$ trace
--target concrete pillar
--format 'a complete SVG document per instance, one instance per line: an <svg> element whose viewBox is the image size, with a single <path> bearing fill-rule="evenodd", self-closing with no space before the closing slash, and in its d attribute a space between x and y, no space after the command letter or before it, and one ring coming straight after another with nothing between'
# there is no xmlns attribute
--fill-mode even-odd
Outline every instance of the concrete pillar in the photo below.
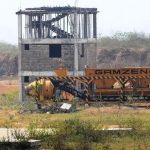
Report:
<svg viewBox="0 0 150 150"><path fill-rule="evenodd" d="M84 14L84 38L87 38L87 14Z"/></svg>
<svg viewBox="0 0 150 150"><path fill-rule="evenodd" d="M32 38L32 15L29 15L29 38Z"/></svg>
<svg viewBox="0 0 150 150"><path fill-rule="evenodd" d="M23 78L21 74L21 67L22 69L21 62L21 52L22 46L21 48L22 38L22 16L20 13L18 16L18 45L19 49L18 54L18 70L19 84L19 102L22 102L23 100L23 87L22 78Z"/></svg>
<svg viewBox="0 0 150 150"><path fill-rule="evenodd" d="M77 25L78 21L77 23L78 18L77 14L75 11L74 18L74 75L77 76L78 74L78 66L79 68L78 63L78 44L77 40L78 36L78 29Z"/></svg>
<svg viewBox="0 0 150 150"><path fill-rule="evenodd" d="M38 27L38 38L41 38L42 34L41 25L41 16L39 14L38 19L38 20L40 24Z"/></svg>
<svg viewBox="0 0 150 150"><path fill-rule="evenodd" d="M82 29L81 28L82 31L82 38L84 38L84 14L81 15L81 19Z"/></svg>
<svg viewBox="0 0 150 150"><path fill-rule="evenodd" d="M27 39L29 35L29 31L28 33L29 29L28 26L29 28L29 19L28 15L25 15L25 38Z"/></svg>
<svg viewBox="0 0 150 150"><path fill-rule="evenodd" d="M97 38L97 14L95 12L93 15L93 38Z"/></svg>
<svg viewBox="0 0 150 150"><path fill-rule="evenodd" d="M46 37L52 38L50 37L52 37L52 33L50 29L51 25L50 23L49 26L47 28L47 33L45 33ZM52 14L48 14L47 13L46 18L45 22L47 20L51 20L52 18Z"/></svg>
<svg viewBox="0 0 150 150"><path fill-rule="evenodd" d="M88 14L88 38L92 37L91 36L91 21L90 14Z"/></svg>
<svg viewBox="0 0 150 150"><path fill-rule="evenodd" d="M18 16L18 42L21 43L22 39L22 15L20 13Z"/></svg>
<svg viewBox="0 0 150 150"><path fill-rule="evenodd" d="M65 32L65 24L66 26L65 18L63 18L63 29Z"/></svg>

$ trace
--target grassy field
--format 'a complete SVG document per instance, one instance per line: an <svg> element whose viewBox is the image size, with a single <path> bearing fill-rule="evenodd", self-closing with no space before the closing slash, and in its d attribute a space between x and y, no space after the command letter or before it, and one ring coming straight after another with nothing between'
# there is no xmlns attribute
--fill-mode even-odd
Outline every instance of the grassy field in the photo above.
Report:
<svg viewBox="0 0 150 150"><path fill-rule="evenodd" d="M123 107L119 108L118 106L110 107L94 107L84 108L82 107L80 111L72 113L64 114L46 114L26 112L20 114L20 106L15 104L15 96L9 95L9 99L7 96L4 98L7 98L7 103L1 99L0 101L2 105L0 112L0 127L13 128L11 127L23 128L27 128L30 134L29 137L34 139L38 139L42 140L42 148L53 149L68 150L76 150L76 148L80 150L141 150L150 149L150 110L131 110L128 108ZM101 128L109 128L112 127L123 127L132 128L132 131L102 131ZM37 132L35 129L40 128L46 129L49 128L54 129L54 134L44 131ZM32 107L33 103L29 102L26 108Z"/></svg>
<svg viewBox="0 0 150 150"><path fill-rule="evenodd" d="M90 107L86 108L83 106L79 106L79 111L72 113L55 114L41 113L37 113L30 111L20 113L22 109L27 109L29 110L35 107L34 102L30 101L26 102L22 107L18 101L17 89L9 93L4 93L0 95L0 127L7 128L27 128L29 132L28 138L37 139L42 140L42 148L45 148L53 150L90 150L145 150L150 149L150 109L137 110L139 109L130 109L126 107L113 106L111 107ZM104 131L100 129L107 128L116 128L114 127L129 128L133 129L130 131ZM37 128L52 129L53 132L41 131L36 131ZM24 135L18 136L20 137Z"/></svg>

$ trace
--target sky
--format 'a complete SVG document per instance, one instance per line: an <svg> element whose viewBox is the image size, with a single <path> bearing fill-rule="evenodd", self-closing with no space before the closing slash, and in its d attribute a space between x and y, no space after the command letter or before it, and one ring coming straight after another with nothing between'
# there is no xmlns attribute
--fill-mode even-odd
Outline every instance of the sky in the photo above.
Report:
<svg viewBox="0 0 150 150"><path fill-rule="evenodd" d="M78 7L95 7L97 8L99 12L97 17L98 31L98 36L103 36L112 35L116 33L117 32L140 32L148 34L150 34L150 0L77 0L78 2ZM13 44L17 44L18 36L18 31L17 33L18 28L17 19L17 15L14 13L16 12L20 9L24 9L28 7L54 6L68 6L66 5L74 6L75 0L5 0L1 3L0 8L0 41L8 42Z"/></svg>

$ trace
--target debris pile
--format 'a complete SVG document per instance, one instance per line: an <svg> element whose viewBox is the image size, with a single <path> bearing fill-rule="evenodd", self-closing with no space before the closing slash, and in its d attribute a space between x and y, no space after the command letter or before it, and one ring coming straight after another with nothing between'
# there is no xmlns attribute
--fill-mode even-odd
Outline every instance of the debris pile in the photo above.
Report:
<svg viewBox="0 0 150 150"><path fill-rule="evenodd" d="M74 104L62 103L55 103L50 106L45 107L41 109L43 113L48 113L52 114L57 113L69 113L77 111L76 110L76 108Z"/></svg>

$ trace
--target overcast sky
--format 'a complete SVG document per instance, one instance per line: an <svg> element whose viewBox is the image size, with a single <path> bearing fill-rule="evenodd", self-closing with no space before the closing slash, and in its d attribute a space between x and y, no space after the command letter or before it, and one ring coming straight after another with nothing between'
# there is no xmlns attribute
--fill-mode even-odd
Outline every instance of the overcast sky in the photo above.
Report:
<svg viewBox="0 0 150 150"><path fill-rule="evenodd" d="M99 12L98 17L98 34L103 36L104 35L111 35L116 32L120 31L125 32L135 31L138 32L143 32L147 34L150 34L150 0L78 0L78 6L81 7L97 7ZM51 6L64 6L69 5L73 6L74 4L74 0L5 0L1 3L0 8L0 41L2 41L9 42L13 44L17 44L17 15L14 13L20 9L24 9L27 7Z"/></svg>

